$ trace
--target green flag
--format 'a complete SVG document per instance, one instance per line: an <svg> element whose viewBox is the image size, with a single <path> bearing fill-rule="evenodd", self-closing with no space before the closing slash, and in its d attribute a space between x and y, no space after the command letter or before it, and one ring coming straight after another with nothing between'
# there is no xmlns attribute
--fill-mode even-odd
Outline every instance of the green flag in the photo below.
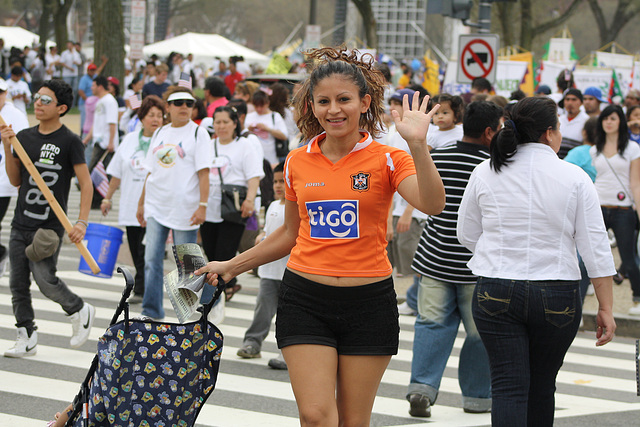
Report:
<svg viewBox="0 0 640 427"><path fill-rule="evenodd" d="M610 85L609 87L608 102L613 105L613 98L618 96L620 101L623 97L622 90L621 90L616 71L612 69L612 75Z"/></svg>

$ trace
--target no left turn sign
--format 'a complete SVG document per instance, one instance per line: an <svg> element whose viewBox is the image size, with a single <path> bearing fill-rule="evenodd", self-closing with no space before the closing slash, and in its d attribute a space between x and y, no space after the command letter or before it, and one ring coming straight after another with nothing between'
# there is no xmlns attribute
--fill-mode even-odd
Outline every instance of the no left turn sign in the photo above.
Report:
<svg viewBox="0 0 640 427"><path fill-rule="evenodd" d="M492 84L495 83L497 56L497 51L499 44L499 37L495 34L469 34L460 36L459 43L460 51L458 56L457 73L457 83L471 83L474 79L482 77L488 79Z"/></svg>

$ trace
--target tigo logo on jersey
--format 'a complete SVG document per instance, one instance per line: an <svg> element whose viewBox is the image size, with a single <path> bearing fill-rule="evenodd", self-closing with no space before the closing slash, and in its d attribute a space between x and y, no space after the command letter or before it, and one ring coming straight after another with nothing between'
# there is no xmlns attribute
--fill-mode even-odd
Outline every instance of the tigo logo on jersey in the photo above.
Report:
<svg viewBox="0 0 640 427"><path fill-rule="evenodd" d="M358 191L367 191L369 188L369 180L370 174L368 173L360 172L351 176L352 180L352 189Z"/></svg>
<svg viewBox="0 0 640 427"><path fill-rule="evenodd" d="M332 239L336 238L351 239L359 237L359 222L358 220L359 204L358 200L323 200L325 201L307 202L306 206L309 217L310 231L310 237L321 239Z"/></svg>

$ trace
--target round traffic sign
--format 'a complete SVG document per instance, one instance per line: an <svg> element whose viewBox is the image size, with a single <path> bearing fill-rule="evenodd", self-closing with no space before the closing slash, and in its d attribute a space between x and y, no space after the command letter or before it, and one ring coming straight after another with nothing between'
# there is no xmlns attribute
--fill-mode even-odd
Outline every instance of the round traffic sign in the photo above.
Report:
<svg viewBox="0 0 640 427"><path fill-rule="evenodd" d="M482 39L473 39L466 44L463 49L460 58L460 65L462 70L466 77L472 80L476 78L487 77L491 72L494 66L494 61L495 55L492 48L488 42ZM474 63L478 67L473 67Z"/></svg>

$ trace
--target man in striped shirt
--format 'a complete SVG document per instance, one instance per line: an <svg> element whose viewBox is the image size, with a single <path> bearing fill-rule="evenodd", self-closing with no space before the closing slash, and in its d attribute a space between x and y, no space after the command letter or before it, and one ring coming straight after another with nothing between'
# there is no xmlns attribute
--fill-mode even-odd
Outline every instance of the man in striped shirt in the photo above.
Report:
<svg viewBox="0 0 640 427"><path fill-rule="evenodd" d="M456 227L460 202L471 174L478 164L489 158L489 147L491 139L499 127L503 109L492 103L481 100L468 105L463 118L463 139L452 146L431 151L431 155L445 185L446 205L442 213L428 217L412 265L413 269L422 276L418 293L418 316L416 320L410 385L406 396L410 403L410 415L418 417L430 417L431 405L435 403L443 373L461 321L464 325L467 335L460 354L458 373L464 412L481 413L491 411L490 373L487 355L474 323L471 304L476 278L466 265L472 254L458 242L456 235Z"/></svg>

